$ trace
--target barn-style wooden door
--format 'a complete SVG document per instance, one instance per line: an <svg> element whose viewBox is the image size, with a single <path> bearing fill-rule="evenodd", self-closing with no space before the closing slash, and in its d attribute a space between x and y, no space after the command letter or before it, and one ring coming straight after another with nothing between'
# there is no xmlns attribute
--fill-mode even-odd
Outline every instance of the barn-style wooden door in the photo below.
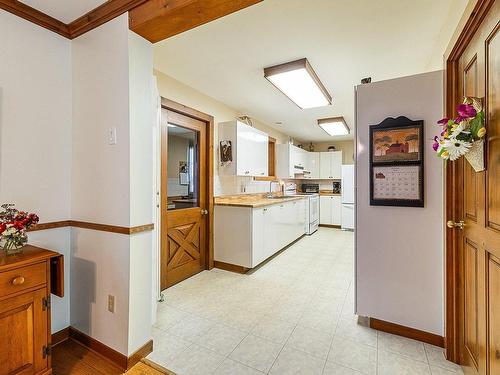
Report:
<svg viewBox="0 0 500 375"><path fill-rule="evenodd" d="M208 250L208 239L207 232L209 207L207 194L209 181L208 174L207 143L207 123L169 109L162 108L162 192L161 215L161 288L163 290L205 269L207 264Z"/></svg>

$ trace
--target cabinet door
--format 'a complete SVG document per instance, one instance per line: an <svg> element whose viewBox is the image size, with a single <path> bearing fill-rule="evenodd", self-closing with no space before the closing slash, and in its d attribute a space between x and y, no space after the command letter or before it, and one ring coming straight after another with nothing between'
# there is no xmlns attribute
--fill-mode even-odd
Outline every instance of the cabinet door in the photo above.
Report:
<svg viewBox="0 0 500 375"><path fill-rule="evenodd" d="M321 152L320 155L320 178L323 179L327 179L331 178L331 173L330 175L331 167L331 157L330 152Z"/></svg>
<svg viewBox="0 0 500 375"><path fill-rule="evenodd" d="M308 161L307 166L309 173L308 178L313 179L319 179L320 177L320 166L319 153L317 152L309 152L307 155Z"/></svg>
<svg viewBox="0 0 500 375"><path fill-rule="evenodd" d="M269 151L268 147L269 141L269 137L264 133L256 129L252 128L253 134L253 143L252 150L250 155L250 159L254 159L251 168L251 174L254 176L268 176L268 163Z"/></svg>
<svg viewBox="0 0 500 375"><path fill-rule="evenodd" d="M266 227L265 218L267 212L266 208L262 208L258 209L253 209L252 214L253 215L252 222L252 267L256 266L260 263L267 258L265 243L266 232L265 227Z"/></svg>
<svg viewBox="0 0 500 375"><path fill-rule="evenodd" d="M320 224L328 225L332 225L332 202L330 198L332 197L328 196L320 196Z"/></svg>
<svg viewBox="0 0 500 375"><path fill-rule="evenodd" d="M253 149L254 144L252 140L252 131L251 127L244 124L238 122L236 131L237 137L236 154L237 171L237 175L242 176L251 176L254 168L254 160L255 156L252 157Z"/></svg>
<svg viewBox="0 0 500 375"><path fill-rule="evenodd" d="M336 151L331 153L331 158L332 156L331 163L331 172L330 172L333 179L341 179L342 175L342 159L343 155L342 151Z"/></svg>
<svg viewBox="0 0 500 375"><path fill-rule="evenodd" d="M237 164L237 175L244 176L267 176L268 172L268 138L267 134L242 123L238 122L237 125L237 156L236 160Z"/></svg>
<svg viewBox="0 0 500 375"><path fill-rule="evenodd" d="M332 220L332 225L341 225L342 210L341 197L339 196L333 196L329 198L331 198Z"/></svg>
<svg viewBox="0 0 500 375"><path fill-rule="evenodd" d="M47 311L42 308L42 299L47 296L46 289L41 289L37 291L28 293L2 301L0 303L0 354L1 374L32 374L41 372L48 368L48 361L47 357L43 355L43 348L47 345L48 333L48 328Z"/></svg>

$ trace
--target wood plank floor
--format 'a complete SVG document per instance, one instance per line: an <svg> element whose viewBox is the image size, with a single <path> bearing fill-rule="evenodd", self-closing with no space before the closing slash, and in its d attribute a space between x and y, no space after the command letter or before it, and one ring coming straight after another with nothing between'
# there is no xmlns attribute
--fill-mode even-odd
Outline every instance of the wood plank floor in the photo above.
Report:
<svg viewBox="0 0 500 375"><path fill-rule="evenodd" d="M117 375L124 373L112 363L94 352L89 350L80 344L70 339L69 339L57 345L53 348L52 366L54 375ZM174 374L160 368L154 368L144 363L140 362L127 372L126 375L155 375Z"/></svg>

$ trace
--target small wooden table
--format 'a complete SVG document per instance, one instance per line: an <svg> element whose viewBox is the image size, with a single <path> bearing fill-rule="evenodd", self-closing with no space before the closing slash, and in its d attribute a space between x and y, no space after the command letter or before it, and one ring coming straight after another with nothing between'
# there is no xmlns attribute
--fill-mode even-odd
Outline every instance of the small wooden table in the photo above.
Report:
<svg viewBox="0 0 500 375"><path fill-rule="evenodd" d="M0 361L3 365L0 369L0 375L7 374L51 374L51 330L50 297L51 293L61 297L64 297L64 270L63 255L56 252L29 245L27 245L20 254L7 256L4 251L0 249Z"/></svg>

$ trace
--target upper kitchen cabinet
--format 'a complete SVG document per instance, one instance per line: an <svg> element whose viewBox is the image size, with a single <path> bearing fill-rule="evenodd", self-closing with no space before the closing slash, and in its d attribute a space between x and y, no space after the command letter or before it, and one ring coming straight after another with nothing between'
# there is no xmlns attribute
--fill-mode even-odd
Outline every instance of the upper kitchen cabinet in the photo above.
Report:
<svg viewBox="0 0 500 375"><path fill-rule="evenodd" d="M320 177L320 153L318 152L307 152L306 155L306 164L304 174L304 179L319 179Z"/></svg>
<svg viewBox="0 0 500 375"><path fill-rule="evenodd" d="M302 178L308 173L307 169L308 163L308 152L294 145L288 143L286 144L278 144L276 148L276 173L278 178Z"/></svg>
<svg viewBox="0 0 500 375"><path fill-rule="evenodd" d="M320 152L320 179L341 179L342 173L342 151L335 151L331 152Z"/></svg>
<svg viewBox="0 0 500 375"><path fill-rule="evenodd" d="M221 175L253 176L258 177L268 176L268 145L269 139L268 134L239 121L232 121L219 124L219 141L231 141L231 150L226 149L227 153L231 153L230 158L233 161L223 161L221 154L221 150L219 150L219 171Z"/></svg>

